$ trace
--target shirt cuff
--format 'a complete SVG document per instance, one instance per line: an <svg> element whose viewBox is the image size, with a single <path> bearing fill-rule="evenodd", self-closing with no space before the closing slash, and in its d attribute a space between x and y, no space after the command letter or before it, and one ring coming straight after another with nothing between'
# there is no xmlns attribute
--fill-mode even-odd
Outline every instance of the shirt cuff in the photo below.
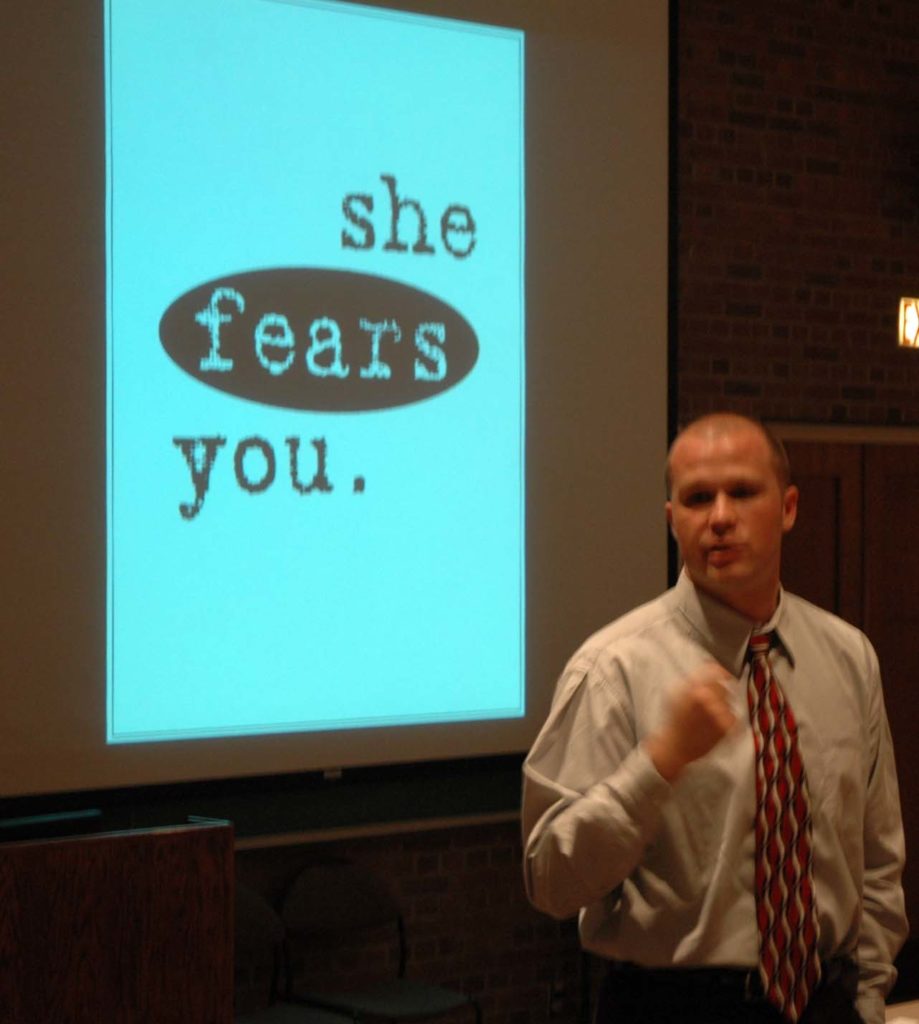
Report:
<svg viewBox="0 0 919 1024"><path fill-rule="evenodd" d="M624 808L634 820L649 822L658 818L662 807L670 798L673 791L672 784L661 776L643 745L639 744L627 755L616 774L616 790Z"/></svg>

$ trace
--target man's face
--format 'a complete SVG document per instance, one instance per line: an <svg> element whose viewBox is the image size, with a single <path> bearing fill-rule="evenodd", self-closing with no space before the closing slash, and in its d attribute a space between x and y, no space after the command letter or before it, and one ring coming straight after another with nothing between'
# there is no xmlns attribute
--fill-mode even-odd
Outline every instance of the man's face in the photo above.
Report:
<svg viewBox="0 0 919 1024"><path fill-rule="evenodd" d="M778 592L782 536L794 523L797 506L797 488L780 486L768 441L753 424L741 424L725 429L703 427L687 431L676 443L671 456L671 499L666 503L668 519L689 576L699 588L755 621L766 621L774 611Z"/></svg>

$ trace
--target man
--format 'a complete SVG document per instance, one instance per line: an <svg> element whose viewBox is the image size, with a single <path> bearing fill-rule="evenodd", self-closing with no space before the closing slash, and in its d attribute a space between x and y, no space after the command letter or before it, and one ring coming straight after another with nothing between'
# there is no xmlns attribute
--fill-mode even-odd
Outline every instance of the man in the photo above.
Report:
<svg viewBox="0 0 919 1024"><path fill-rule="evenodd" d="M875 654L863 633L779 587L781 542L795 522L798 497L782 447L760 423L733 414L714 414L695 421L679 434L669 453L667 518L683 559L683 571L676 587L598 632L574 655L559 680L551 712L524 766L525 877L531 902L556 918L579 913L583 948L612 962L599 997L598 1024L640 1022L784 1021L882 1024L885 995L896 977L891 963L906 934L901 876L904 853L896 775Z"/></svg>

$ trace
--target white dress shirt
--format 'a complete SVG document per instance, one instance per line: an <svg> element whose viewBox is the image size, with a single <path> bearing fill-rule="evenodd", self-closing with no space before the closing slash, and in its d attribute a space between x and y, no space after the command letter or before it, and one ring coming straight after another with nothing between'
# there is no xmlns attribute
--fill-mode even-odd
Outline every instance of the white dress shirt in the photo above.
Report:
<svg viewBox="0 0 919 1024"><path fill-rule="evenodd" d="M754 910L754 748L746 702L747 647L753 623L698 590L684 573L674 588L594 634L572 658L558 682L552 709L525 763L523 816L526 890L535 906L558 918L580 913L581 945L599 956L651 966L756 966L760 941ZM797 719L801 752L808 778L813 828L813 856L821 958L847 954L859 963L858 1010L868 1024L884 1021L883 999L896 977L891 963L907 932L901 883L904 848L896 775L876 656L866 637L857 629L794 595L783 593L770 626L776 629L780 645L770 654L773 670ZM733 699L739 723L710 753L690 765L672 786L661 777L639 742L661 726L670 690L702 663L713 658L737 678Z"/></svg>

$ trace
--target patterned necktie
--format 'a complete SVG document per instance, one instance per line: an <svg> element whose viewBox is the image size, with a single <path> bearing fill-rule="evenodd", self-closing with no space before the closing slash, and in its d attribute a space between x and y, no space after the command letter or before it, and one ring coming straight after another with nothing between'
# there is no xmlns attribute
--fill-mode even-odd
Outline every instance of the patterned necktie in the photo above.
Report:
<svg viewBox="0 0 919 1024"><path fill-rule="evenodd" d="M805 773L799 750L796 721L771 670L767 654L774 638L772 633L754 634L750 641L751 672L748 687L748 702L756 752L755 887L757 919L760 933L760 973L766 998L792 1023L799 1019L820 978L820 964L817 953L817 923L812 871L811 823Z"/></svg>

